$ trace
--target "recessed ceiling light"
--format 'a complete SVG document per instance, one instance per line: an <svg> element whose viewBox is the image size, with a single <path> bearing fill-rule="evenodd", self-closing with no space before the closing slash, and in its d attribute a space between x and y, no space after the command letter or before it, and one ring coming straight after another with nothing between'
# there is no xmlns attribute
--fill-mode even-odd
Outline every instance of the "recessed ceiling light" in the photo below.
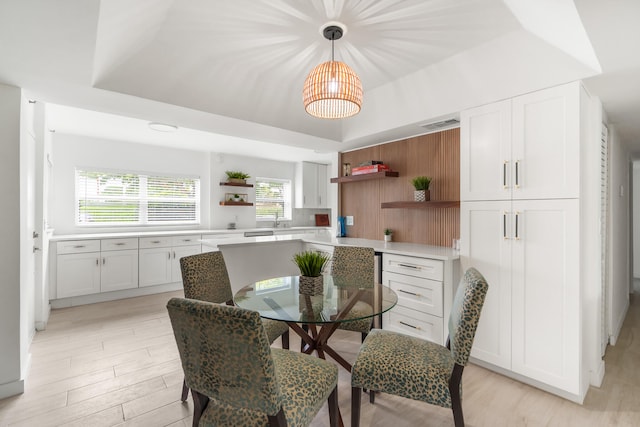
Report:
<svg viewBox="0 0 640 427"><path fill-rule="evenodd" d="M174 132L178 130L178 127L174 125L167 124L155 122L150 122L148 125L150 129L157 131L164 132Z"/></svg>

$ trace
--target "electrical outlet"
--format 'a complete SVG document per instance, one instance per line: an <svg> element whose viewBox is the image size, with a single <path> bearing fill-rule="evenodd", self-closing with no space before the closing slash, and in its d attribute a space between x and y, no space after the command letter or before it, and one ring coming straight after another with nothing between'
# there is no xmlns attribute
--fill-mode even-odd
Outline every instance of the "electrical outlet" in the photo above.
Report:
<svg viewBox="0 0 640 427"><path fill-rule="evenodd" d="M351 226L355 225L354 224L354 217L352 216L346 216L346 225Z"/></svg>

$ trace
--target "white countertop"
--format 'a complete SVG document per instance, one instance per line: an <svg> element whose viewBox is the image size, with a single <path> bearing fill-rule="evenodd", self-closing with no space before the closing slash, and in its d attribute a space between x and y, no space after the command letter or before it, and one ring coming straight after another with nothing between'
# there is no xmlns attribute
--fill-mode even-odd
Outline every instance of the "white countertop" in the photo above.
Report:
<svg viewBox="0 0 640 427"><path fill-rule="evenodd" d="M331 232L324 235L318 236L306 234L297 234L250 237L224 237L213 239L202 239L202 244L211 248L218 248L221 246L228 246L264 244L271 244L275 242L299 241L334 246L355 246L372 247L374 251L379 252L421 257L426 257L445 261L459 259L459 252L451 248L412 243L394 242L385 242L381 240L375 240L356 238L342 237L338 238L333 236Z"/></svg>
<svg viewBox="0 0 640 427"><path fill-rule="evenodd" d="M246 232L273 231L279 233L285 233L289 231L293 233L297 233L304 230L331 230L327 227L303 226L298 227L268 228L224 229L195 229L164 231L142 231L120 232L94 233L51 235L49 241L77 240L96 239L123 238L162 236L199 235L213 235L218 234L222 235L229 234L242 234Z"/></svg>

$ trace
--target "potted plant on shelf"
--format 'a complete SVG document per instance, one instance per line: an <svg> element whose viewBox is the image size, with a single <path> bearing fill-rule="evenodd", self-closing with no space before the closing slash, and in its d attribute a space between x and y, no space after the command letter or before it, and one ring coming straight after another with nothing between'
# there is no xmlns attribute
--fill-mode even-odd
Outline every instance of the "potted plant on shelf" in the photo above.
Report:
<svg viewBox="0 0 640 427"><path fill-rule="evenodd" d="M430 195L429 186L431 181L431 177L425 176L415 176L411 182L415 189L414 194L414 200L418 202L424 202L430 200Z"/></svg>
<svg viewBox="0 0 640 427"><path fill-rule="evenodd" d="M303 294L314 295L323 293L324 279L322 274L326 265L330 258L329 254L317 251L304 251L294 255L293 261L298 267L300 271L299 284L299 292Z"/></svg>
<svg viewBox="0 0 640 427"><path fill-rule="evenodd" d="M385 228L384 231L384 241L386 242L390 242L392 239L393 230L389 228Z"/></svg>
<svg viewBox="0 0 640 427"><path fill-rule="evenodd" d="M246 184L246 179L250 178L250 175L247 174L243 172L237 171L226 171L227 179L228 182L233 183Z"/></svg>

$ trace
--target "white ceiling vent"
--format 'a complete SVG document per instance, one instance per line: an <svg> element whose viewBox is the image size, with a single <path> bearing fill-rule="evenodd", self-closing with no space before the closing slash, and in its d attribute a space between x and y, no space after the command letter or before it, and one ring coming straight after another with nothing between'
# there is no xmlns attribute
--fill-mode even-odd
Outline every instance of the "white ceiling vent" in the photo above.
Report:
<svg viewBox="0 0 640 427"><path fill-rule="evenodd" d="M458 119L454 118L444 120L440 121L431 123L427 123L419 125L421 127L425 129L430 132L438 131L443 130L459 127L460 123Z"/></svg>

